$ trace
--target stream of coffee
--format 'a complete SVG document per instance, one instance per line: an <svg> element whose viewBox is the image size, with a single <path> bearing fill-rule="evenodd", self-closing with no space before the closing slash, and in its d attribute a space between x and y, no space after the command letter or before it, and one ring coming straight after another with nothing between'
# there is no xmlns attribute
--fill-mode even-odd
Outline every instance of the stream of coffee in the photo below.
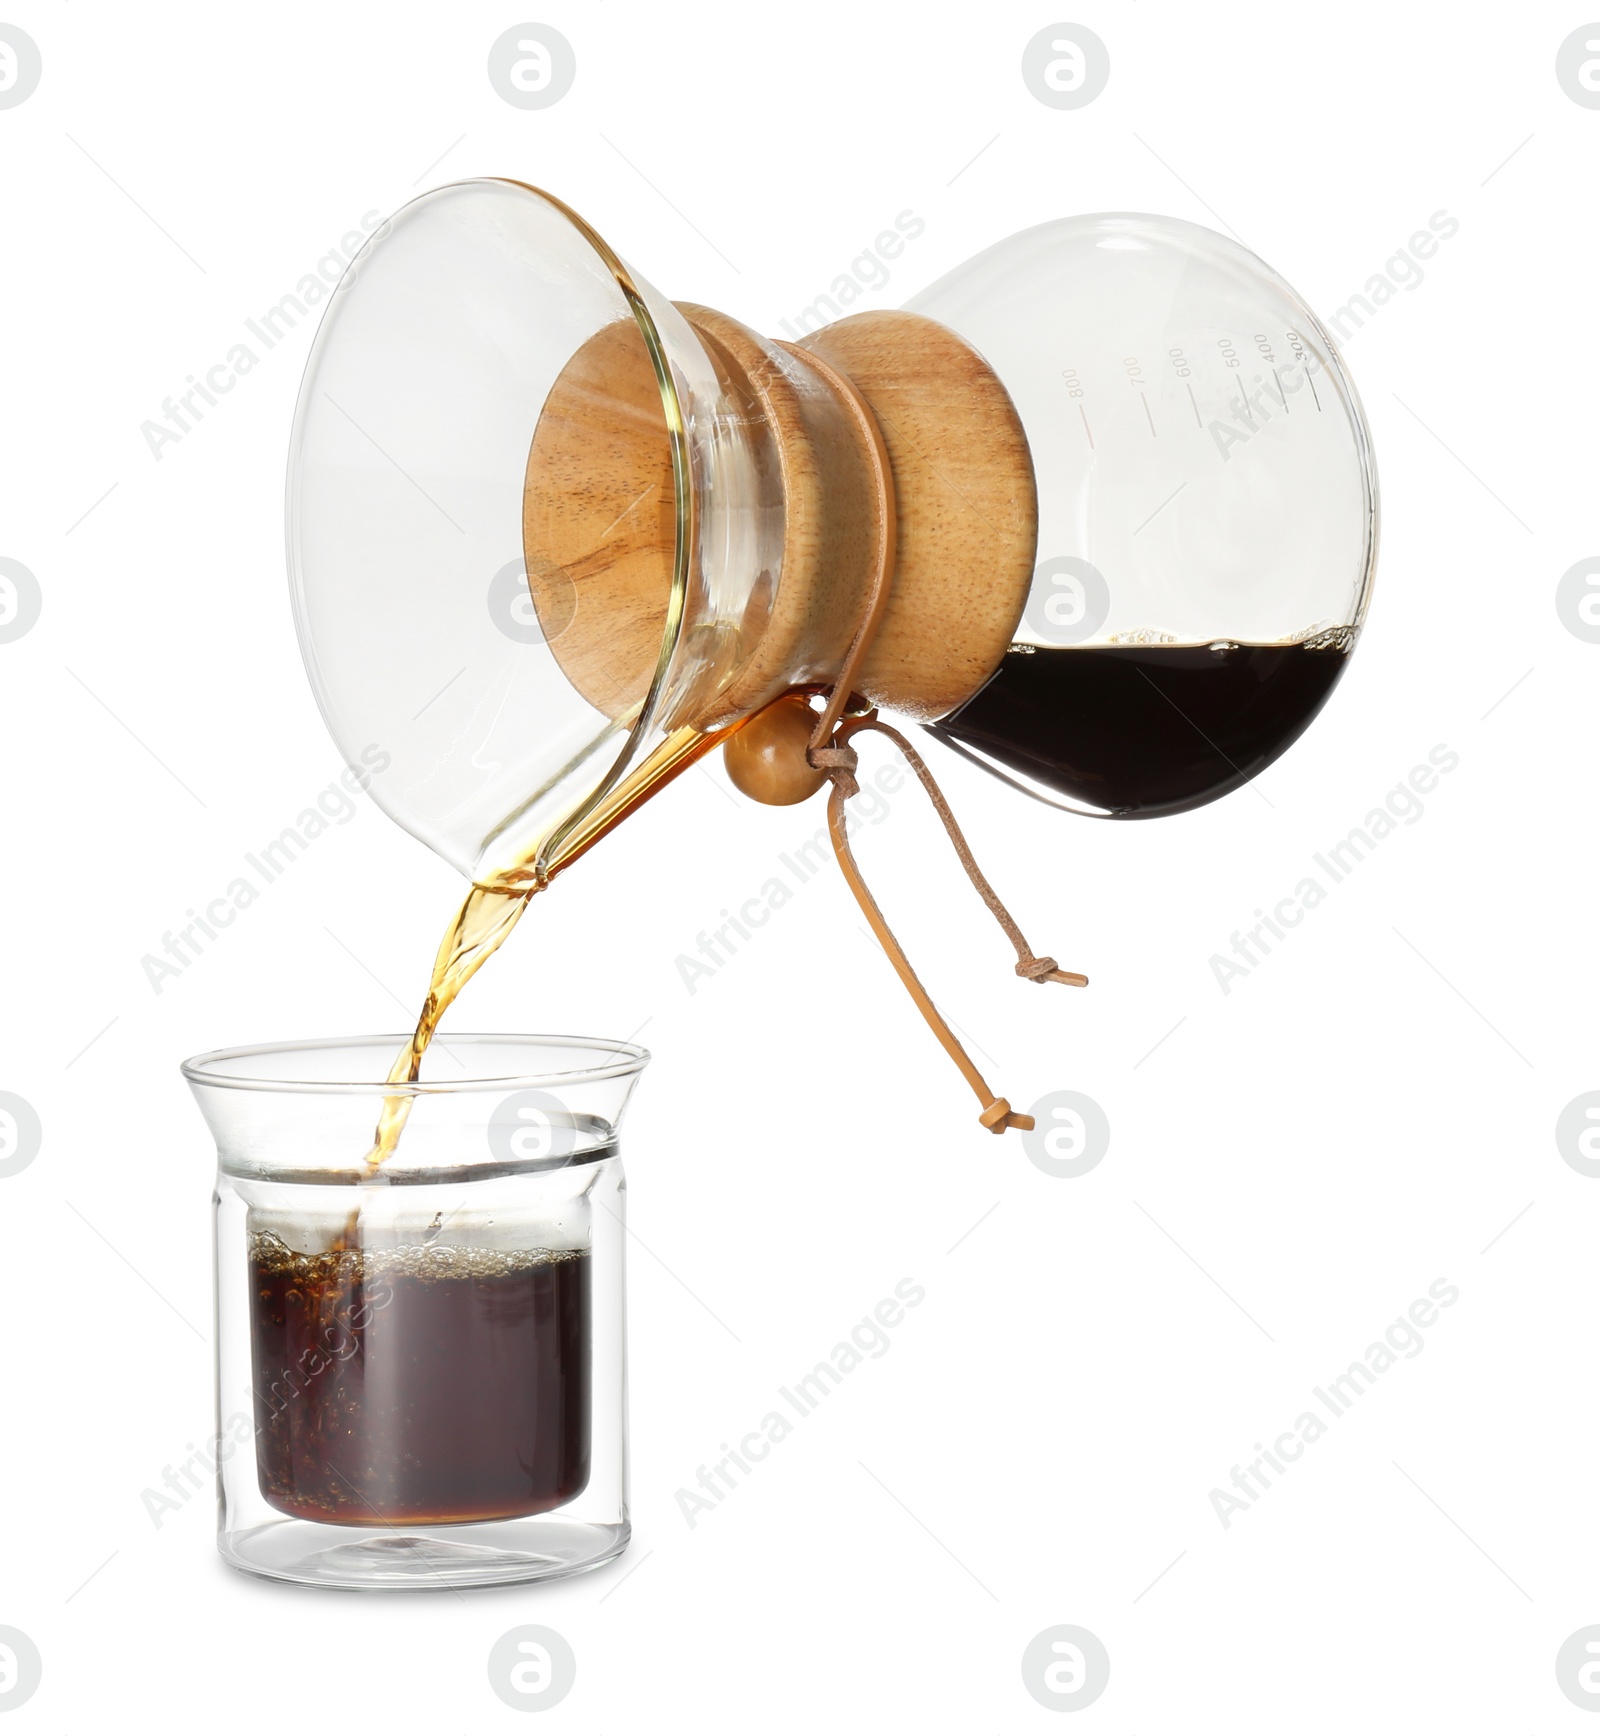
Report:
<svg viewBox="0 0 1600 1736"><path fill-rule="evenodd" d="M653 793L723 739L730 731L674 730L627 776L609 790L571 825L554 833L554 844L540 843L511 868L471 888L437 949L428 992L411 1038L393 1062L386 1084L415 1083L420 1077L423 1058L444 1015L464 986L512 932L531 898ZM415 1100L409 1092L385 1096L366 1163L371 1172L393 1155Z"/></svg>
<svg viewBox="0 0 1600 1736"><path fill-rule="evenodd" d="M514 928L538 885L507 887L474 884L438 947L426 1000L410 1040L397 1057L387 1077L387 1084L418 1081L423 1058L442 1018L463 987ZM365 1159L371 1169L381 1165L395 1150L415 1099L410 1093L385 1096L374 1135L374 1142Z"/></svg>

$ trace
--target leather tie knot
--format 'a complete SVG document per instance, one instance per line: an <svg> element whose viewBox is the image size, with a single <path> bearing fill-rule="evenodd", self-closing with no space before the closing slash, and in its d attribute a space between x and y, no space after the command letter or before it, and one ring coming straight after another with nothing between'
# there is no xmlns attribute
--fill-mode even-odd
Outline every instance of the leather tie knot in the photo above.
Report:
<svg viewBox="0 0 1600 1736"><path fill-rule="evenodd" d="M859 787L854 775L859 763L856 749L847 744L810 749L807 755L808 761L815 769L827 771L848 800L857 794Z"/></svg>
<svg viewBox="0 0 1600 1736"><path fill-rule="evenodd" d="M1000 1134L1009 1129L1024 1131L1032 1130L1036 1122L1031 1115L1014 1112L1006 1098L997 1097L979 1115L980 1124L993 1133Z"/></svg>
<svg viewBox="0 0 1600 1736"><path fill-rule="evenodd" d="M1018 976L1040 984L1051 981L1079 987L1087 986L1088 979L1080 973L1062 970L1054 959L1049 957L1035 958L1030 955L1019 960L1014 969Z"/></svg>

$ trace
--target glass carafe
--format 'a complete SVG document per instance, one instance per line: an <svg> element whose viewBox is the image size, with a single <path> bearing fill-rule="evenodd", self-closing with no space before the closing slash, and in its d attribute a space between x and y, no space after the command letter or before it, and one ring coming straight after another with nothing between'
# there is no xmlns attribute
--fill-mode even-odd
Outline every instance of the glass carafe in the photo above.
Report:
<svg viewBox="0 0 1600 1736"><path fill-rule="evenodd" d="M854 684L858 701L907 716L1026 792L1087 814L1168 814L1224 794L1271 762L1313 717L1344 667L1366 610L1377 546L1377 484L1363 412L1333 343L1304 302L1256 256L1221 235L1171 218L1111 215L1048 222L986 250L896 312L859 313L791 344L769 342L715 310L664 299L561 201L515 182L480 180L419 197L375 233L336 290L314 344L296 415L289 490L289 547L297 616L311 679L336 740L387 812L477 882L542 883L692 759L785 694L824 692L837 676L873 595L874 559L889 550L888 600Z"/></svg>

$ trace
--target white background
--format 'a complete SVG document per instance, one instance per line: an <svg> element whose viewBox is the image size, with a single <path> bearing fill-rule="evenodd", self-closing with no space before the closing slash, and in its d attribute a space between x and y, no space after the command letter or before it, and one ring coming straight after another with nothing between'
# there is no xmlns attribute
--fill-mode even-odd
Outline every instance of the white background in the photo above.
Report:
<svg viewBox="0 0 1600 1736"><path fill-rule="evenodd" d="M1 116L4 340L2 553L38 575L42 619L0 655L5 816L3 1088L37 1107L43 1154L0 1186L0 1621L32 1636L45 1676L14 1728L277 1731L310 1718L415 1732L523 1727L487 1685L488 1649L513 1624L553 1625L577 1652L578 1682L549 1729L1055 1729L1021 1685L1022 1649L1049 1624L1087 1626L1111 1654L1110 1688L1072 1727L1104 1732L1586 1729L1553 1674L1559 1643L1600 1614L1595 1578L1595 1183L1560 1160L1555 1116L1600 1079L1594 1048L1594 683L1600 656L1557 619L1557 578L1596 546L1593 327L1600 116L1562 93L1554 56L1586 14L1546 3L1499 9L1164 4L732 7L692 5L156 7L65 0L8 9L44 56L38 92ZM656 285L776 333L904 209L927 222L868 305L896 305L991 240L1058 214L1133 208L1230 226L1328 316L1443 208L1461 230L1344 348L1373 425L1385 510L1375 605L1351 671L1310 733L1250 790L1151 825L1089 824L1029 803L935 749L951 797L1036 948L1090 973L1088 992L1027 988L912 793L863 846L908 948L1016 1105L1071 1087L1105 1106L1113 1142L1091 1175L1058 1181L986 1133L829 869L692 997L673 963L823 818L736 801L717 766L682 779L562 883L470 990L457 1028L632 1033L654 1050L629 1129L635 1542L620 1564L553 1588L407 1599L303 1594L234 1576L214 1556L206 1494L154 1526L140 1497L210 1429L208 1141L176 1063L222 1043L402 1028L460 884L369 805L324 838L158 997L139 962L339 774L296 651L282 566L282 475L308 321L157 463L138 430L368 212L475 173L525 177L574 204ZM905 1276L928 1298L753 1477L691 1531L673 1497ZM1460 767L1265 963L1223 995L1208 964L1441 742ZM1461 1297L1281 1481L1224 1529L1209 1497L1440 1277ZM1082 111L1048 110L1021 83L1023 44L1062 17L1089 25L1109 47L1110 86ZM489 43L530 16L571 40L578 79L549 111L510 108L485 77Z"/></svg>

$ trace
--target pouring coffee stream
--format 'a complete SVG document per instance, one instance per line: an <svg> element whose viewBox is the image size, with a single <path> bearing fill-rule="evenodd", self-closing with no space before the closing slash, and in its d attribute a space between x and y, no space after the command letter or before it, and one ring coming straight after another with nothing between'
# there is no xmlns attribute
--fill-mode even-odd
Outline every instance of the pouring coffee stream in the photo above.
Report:
<svg viewBox="0 0 1600 1736"><path fill-rule="evenodd" d="M503 942L520 919L531 892L473 886L440 944L425 1002L411 1038L390 1069L386 1084L415 1083L420 1077L423 1058L444 1015L466 983ZM414 1101L410 1095L385 1096L366 1163L374 1169L394 1153Z"/></svg>
<svg viewBox="0 0 1600 1736"><path fill-rule="evenodd" d="M389 814L460 868L472 886L437 955L427 1002L390 1082L414 1083L441 1016L541 890L675 776L720 743L735 788L765 804L800 802L829 784L829 834L850 887L920 1010L972 1087L991 1131L1028 1124L980 1076L924 991L855 864L846 830L858 735L883 732L907 755L974 886L1014 945L1024 981L1083 982L1033 953L977 866L922 756L880 714L905 717L1022 792L1069 811L1123 819L1175 813L1227 794L1272 762L1304 729L1336 684L1365 616L1377 546L1377 494L1366 422L1331 340L1291 288L1235 242L1171 218L1070 218L1013 236L955 270L901 311L852 314L794 343L772 343L715 309L664 300L561 202L514 181L474 181L423 194L374 235L335 293L315 342L297 412L290 482L290 556L301 639L320 705L347 759L376 742L389 758L369 791ZM368 1159L374 1170L393 1150L412 1098L389 1097Z"/></svg>

